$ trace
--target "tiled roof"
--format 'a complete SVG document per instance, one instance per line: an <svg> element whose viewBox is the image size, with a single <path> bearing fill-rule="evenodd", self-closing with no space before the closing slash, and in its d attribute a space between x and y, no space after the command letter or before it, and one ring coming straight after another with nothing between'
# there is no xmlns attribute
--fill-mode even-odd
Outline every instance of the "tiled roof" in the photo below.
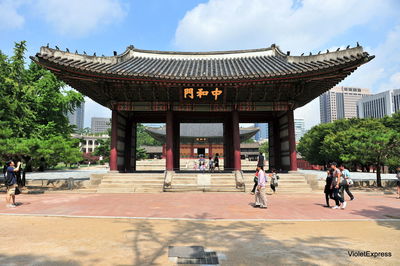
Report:
<svg viewBox="0 0 400 266"><path fill-rule="evenodd" d="M182 123L180 129L180 137L181 141L186 142L193 142L197 138L203 138L207 139L207 142L217 142L223 143L223 123ZM155 128L148 127L144 129L154 138L162 142L165 142L166 135L166 131L165 127ZM259 130L259 128L240 128L240 137L241 141L245 141L255 135Z"/></svg>
<svg viewBox="0 0 400 266"><path fill-rule="evenodd" d="M139 78L161 80L192 81L252 80L263 79L273 77L283 77L303 74L341 66L354 62L361 64L373 59L359 46L338 51L306 56L290 56L281 52L277 46L273 45L270 48L234 51L214 52L166 52L135 49L131 45L123 54L107 57L82 55L44 47L32 59L48 67L58 67L72 71L95 74L97 76Z"/></svg>

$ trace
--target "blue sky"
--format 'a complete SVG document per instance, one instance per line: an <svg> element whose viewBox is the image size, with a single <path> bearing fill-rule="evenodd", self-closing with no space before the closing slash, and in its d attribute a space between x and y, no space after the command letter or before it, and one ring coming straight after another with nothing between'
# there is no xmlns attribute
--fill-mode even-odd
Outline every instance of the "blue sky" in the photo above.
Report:
<svg viewBox="0 0 400 266"><path fill-rule="evenodd" d="M62 49L68 48L73 51L110 55L114 50L121 54L129 44L142 49L171 50L224 50L268 47L274 42L284 51L290 50L292 54L297 54L322 51L350 45L354 46L358 40L370 54L376 55L376 59L359 69L350 77L343 81L340 85L366 87L376 92L400 87L400 1L392 0L323 0L279 0L144 0L130 1L126 0L0 0L0 50L10 55L15 41L26 40L28 45L28 55L34 55L42 45L58 46ZM294 113L296 117L306 118L306 128L319 123L319 104L317 99ZM108 116L110 112L88 99L86 106L85 126L90 126L90 117L95 116Z"/></svg>

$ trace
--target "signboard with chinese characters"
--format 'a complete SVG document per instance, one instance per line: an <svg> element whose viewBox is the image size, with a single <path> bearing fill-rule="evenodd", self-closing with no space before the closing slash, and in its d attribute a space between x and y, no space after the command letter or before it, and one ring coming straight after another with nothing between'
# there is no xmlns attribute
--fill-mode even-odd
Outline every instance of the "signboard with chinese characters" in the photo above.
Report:
<svg viewBox="0 0 400 266"><path fill-rule="evenodd" d="M222 101L224 92L223 89L217 88L182 88L182 99L185 101L207 102L213 102Z"/></svg>

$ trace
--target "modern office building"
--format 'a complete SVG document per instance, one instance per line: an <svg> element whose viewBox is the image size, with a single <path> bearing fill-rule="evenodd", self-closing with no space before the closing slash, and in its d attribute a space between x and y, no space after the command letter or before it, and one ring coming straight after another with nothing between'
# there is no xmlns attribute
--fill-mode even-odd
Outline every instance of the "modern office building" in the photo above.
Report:
<svg viewBox="0 0 400 266"><path fill-rule="evenodd" d="M254 137L255 140L257 141L268 140L268 123L256 123L255 122L254 127L259 128L259 130Z"/></svg>
<svg viewBox="0 0 400 266"><path fill-rule="evenodd" d="M328 91L323 94L319 97L320 101L320 113L321 123L328 123L340 119L357 117L357 101L366 96L371 95L370 89L364 88L360 88L346 87L340 86L342 87L335 87Z"/></svg>
<svg viewBox="0 0 400 266"><path fill-rule="evenodd" d="M297 143L305 133L306 132L305 127L305 122L303 118L297 118L299 119L294 119L295 133L295 137Z"/></svg>
<svg viewBox="0 0 400 266"><path fill-rule="evenodd" d="M101 133L105 132L110 128L111 128L110 118L92 117L91 120L91 129L92 133Z"/></svg>
<svg viewBox="0 0 400 266"><path fill-rule="evenodd" d="M85 103L84 101L81 105L76 108L74 112L68 112L67 116L69 121L70 125L75 125L77 130L82 129L83 129L84 125L84 115Z"/></svg>
<svg viewBox="0 0 400 266"><path fill-rule="evenodd" d="M400 89L396 89L394 90L390 90L380 93L374 95L370 95L359 100L357 104L358 116L360 118L381 118L385 116L389 116L395 113L400 111Z"/></svg>

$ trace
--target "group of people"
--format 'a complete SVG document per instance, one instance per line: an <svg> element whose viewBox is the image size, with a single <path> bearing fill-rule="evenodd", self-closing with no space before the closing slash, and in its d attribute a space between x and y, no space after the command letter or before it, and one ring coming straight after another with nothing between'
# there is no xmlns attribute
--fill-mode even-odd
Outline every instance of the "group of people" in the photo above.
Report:
<svg viewBox="0 0 400 266"><path fill-rule="evenodd" d="M203 155L200 155L198 165L197 165L196 161L195 164L194 169L197 170L204 172L207 170L207 166L209 172L214 172L216 168L220 173L219 155L220 154L216 153L213 159L210 155L208 163L206 163L206 160Z"/></svg>
<svg viewBox="0 0 400 266"><path fill-rule="evenodd" d="M338 167L337 163L333 162L330 166L330 168L327 172L326 183L324 190L326 203L325 207L331 207L329 200L332 199L335 201L335 206L332 207L332 209L345 209L347 204L344 198L344 190L347 194L349 196L351 201L354 200L354 197L350 190L350 186L354 184L350 177L350 173L348 169L347 170L343 164Z"/></svg>

